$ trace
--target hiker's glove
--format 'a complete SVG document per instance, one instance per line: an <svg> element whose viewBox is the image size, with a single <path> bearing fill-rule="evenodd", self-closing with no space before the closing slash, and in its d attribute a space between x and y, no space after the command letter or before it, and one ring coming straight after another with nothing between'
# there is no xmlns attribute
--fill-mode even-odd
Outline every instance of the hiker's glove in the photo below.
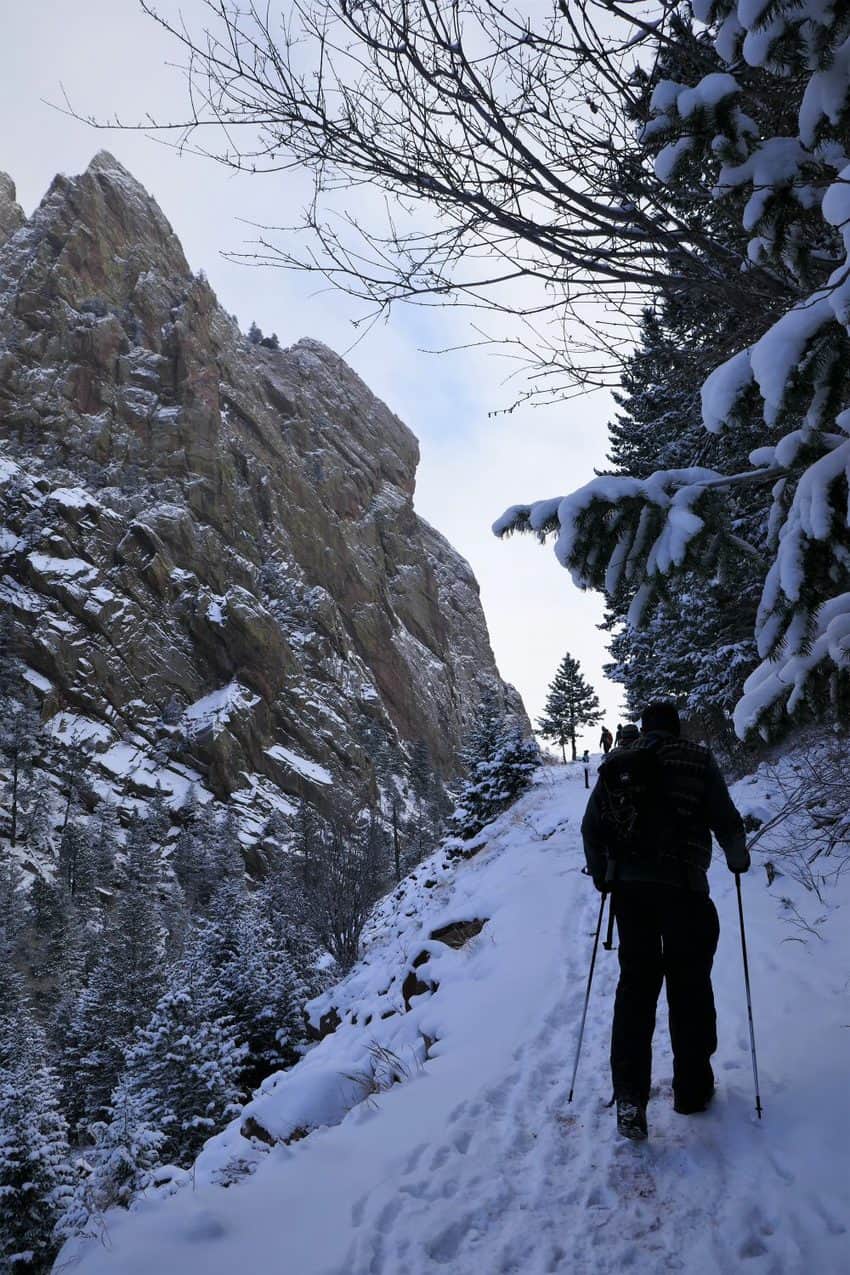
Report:
<svg viewBox="0 0 850 1275"><path fill-rule="evenodd" d="M734 872L743 874L749 870L751 863L749 852L745 849L742 853L736 854L729 864L730 869Z"/></svg>
<svg viewBox="0 0 850 1275"><path fill-rule="evenodd" d="M593 874L588 866L581 867L581 873L586 876L590 876L596 889L602 893L606 893L608 889L605 876L598 873Z"/></svg>

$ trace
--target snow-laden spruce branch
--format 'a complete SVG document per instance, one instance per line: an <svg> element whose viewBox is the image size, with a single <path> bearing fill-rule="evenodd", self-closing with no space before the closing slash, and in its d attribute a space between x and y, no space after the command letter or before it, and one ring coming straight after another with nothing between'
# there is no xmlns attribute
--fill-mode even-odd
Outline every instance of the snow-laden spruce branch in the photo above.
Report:
<svg viewBox="0 0 850 1275"><path fill-rule="evenodd" d="M762 663L747 680L734 719L741 736L779 706L792 713L806 701L816 680L826 681L837 712L837 678L850 668L850 137L850 9L806 0L776 0L768 6L747 0L694 0L694 15L708 25L722 66L688 84L661 78L655 85L642 141L655 155L655 173L674 190L685 167L702 174L714 199L740 209L749 262L798 280L781 314L768 315L763 335L718 366L702 387L703 425L717 436L762 417L764 444L750 452L751 471L725 475L701 468L662 470L642 480L623 475L601 476L565 498L512 507L495 525L497 535L517 529L554 535L557 557L579 586L631 599L628 622L638 625L667 576L690 569L711 570L723 548L742 549L722 496L738 484L773 483L765 513L764 574L754 634ZM770 135L783 110L796 110L797 136Z"/></svg>
<svg viewBox="0 0 850 1275"><path fill-rule="evenodd" d="M630 613L630 623L639 624L658 584L668 573L692 565L694 557L716 556L724 541L737 551L760 557L759 550L726 527L719 532L698 510L711 493L737 486L776 481L788 471L776 465L731 475L722 475L713 470L696 467L656 472L647 479L603 474L568 496L510 507L492 526L498 538L518 532L532 533L542 540L554 534L556 556L579 588L600 590L613 597L632 586L637 586Z"/></svg>

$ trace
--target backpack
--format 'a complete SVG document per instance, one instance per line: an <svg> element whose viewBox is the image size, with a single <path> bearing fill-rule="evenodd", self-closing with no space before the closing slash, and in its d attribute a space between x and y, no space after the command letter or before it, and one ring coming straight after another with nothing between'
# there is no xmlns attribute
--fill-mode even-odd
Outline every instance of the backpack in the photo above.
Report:
<svg viewBox="0 0 850 1275"><path fill-rule="evenodd" d="M602 790L602 814L606 845L609 857L618 860L653 862L660 856L675 853L676 827L658 743L616 750L600 765L599 778Z"/></svg>

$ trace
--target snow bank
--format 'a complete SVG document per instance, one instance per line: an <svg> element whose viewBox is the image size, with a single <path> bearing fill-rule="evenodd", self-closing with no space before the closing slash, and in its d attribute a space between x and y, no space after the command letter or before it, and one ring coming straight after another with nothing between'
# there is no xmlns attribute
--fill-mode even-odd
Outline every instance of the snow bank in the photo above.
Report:
<svg viewBox="0 0 850 1275"><path fill-rule="evenodd" d="M582 766L545 768L535 788L488 829L485 848L472 860L448 865L436 855L380 906L371 924L363 960L341 984L313 1007L314 1017L335 1007L341 1024L291 1071L269 1080L238 1121L208 1143L186 1185L168 1200L146 1199L132 1213L110 1212L102 1243L67 1245L57 1267L79 1258L78 1275L233 1275L234 1270L287 1270L303 1275L471 1275L475 1272L568 1272L619 1275L625 1269L707 1275L740 1269L844 1275L850 1264L850 1186L843 1170L850 1133L846 973L850 960L850 878L824 904L786 875L769 888L758 864L744 882L764 1121L755 1121L733 881L721 860L711 871L722 927L714 978L719 1014L718 1097L709 1114L687 1119L672 1113L670 1045L659 1021L649 1143L639 1147L616 1140L608 1099L608 1034L617 960L600 951L574 1105L565 1103L599 898L581 872L579 825L586 800ZM767 774L742 781L736 795L748 812L771 813L777 796ZM446 924L475 920L484 926L456 950L431 937ZM794 909L821 937L814 939L788 924ZM416 986L401 987L420 953Z"/></svg>

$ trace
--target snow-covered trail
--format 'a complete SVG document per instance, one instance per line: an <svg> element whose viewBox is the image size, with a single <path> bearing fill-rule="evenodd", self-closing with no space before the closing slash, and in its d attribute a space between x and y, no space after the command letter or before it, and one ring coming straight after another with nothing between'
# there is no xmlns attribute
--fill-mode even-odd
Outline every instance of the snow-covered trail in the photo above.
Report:
<svg viewBox="0 0 850 1275"><path fill-rule="evenodd" d="M834 916L824 938L802 944L777 915L776 883L769 892L761 869L744 880L765 1120L755 1118L733 878L720 860L712 870L712 888L722 921L715 984L719 1018L718 1097L710 1113L686 1118L672 1113L670 1053L663 1012L659 1013L648 1144L625 1143L615 1134L607 1059L616 956L600 951L574 1103L565 1103L599 901L581 867L579 825L586 797L580 767L547 769L540 784L495 825L487 849L456 872L445 914L491 918L467 950L447 956L439 991L419 1009L419 1029L439 1040L421 1071L351 1112L341 1123L264 1156L253 1176L228 1188L203 1183L127 1215L109 1214L107 1244L86 1247L78 1270L126 1275L239 1275L244 1271L280 1271L292 1275L535 1275L559 1271L603 1275L624 1270L710 1275L742 1268L754 1275L845 1275L850 1268L850 1099L850 1011L847 1007L850 943L844 916Z"/></svg>

